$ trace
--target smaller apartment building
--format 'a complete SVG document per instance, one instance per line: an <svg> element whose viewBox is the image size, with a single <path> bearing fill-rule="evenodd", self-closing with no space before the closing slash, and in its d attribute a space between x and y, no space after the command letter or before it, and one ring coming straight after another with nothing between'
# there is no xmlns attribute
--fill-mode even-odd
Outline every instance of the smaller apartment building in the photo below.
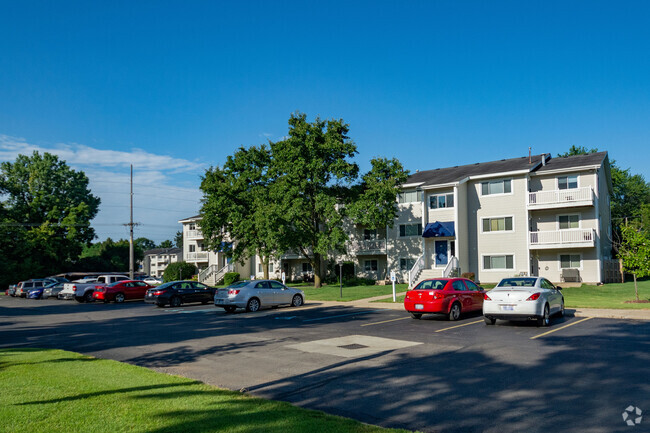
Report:
<svg viewBox="0 0 650 433"><path fill-rule="evenodd" d="M182 250L179 248L158 248L145 251L142 263L141 271L145 274L155 277L161 277L169 264L182 260Z"/></svg>

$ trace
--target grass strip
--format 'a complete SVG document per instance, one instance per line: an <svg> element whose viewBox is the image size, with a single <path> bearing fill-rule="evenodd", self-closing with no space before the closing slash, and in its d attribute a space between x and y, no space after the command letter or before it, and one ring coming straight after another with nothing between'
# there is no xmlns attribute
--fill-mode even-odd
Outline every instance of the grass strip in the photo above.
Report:
<svg viewBox="0 0 650 433"><path fill-rule="evenodd" d="M302 432L380 432L393 431L316 411L299 408L288 403L265 400L210 386L194 380L155 372L144 368L109 360L99 359L61 350L31 349L0 349L0 390L3 402L0 406L0 432L59 432L63 433L76 432L147 432L151 433L192 432L260 432L279 433Z"/></svg>

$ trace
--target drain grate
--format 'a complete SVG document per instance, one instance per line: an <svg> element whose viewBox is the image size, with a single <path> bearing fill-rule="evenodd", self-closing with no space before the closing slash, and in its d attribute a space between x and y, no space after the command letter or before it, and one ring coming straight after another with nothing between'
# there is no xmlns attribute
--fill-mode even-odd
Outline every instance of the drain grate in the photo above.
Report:
<svg viewBox="0 0 650 433"><path fill-rule="evenodd" d="M358 349L366 348L369 347L364 345L355 343L353 344L349 344L340 346L336 346L340 348L353 350Z"/></svg>

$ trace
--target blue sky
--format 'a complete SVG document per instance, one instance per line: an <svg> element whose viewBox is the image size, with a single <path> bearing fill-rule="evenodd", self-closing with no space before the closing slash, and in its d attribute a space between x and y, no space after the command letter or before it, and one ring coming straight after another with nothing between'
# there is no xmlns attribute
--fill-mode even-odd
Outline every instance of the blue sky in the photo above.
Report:
<svg viewBox="0 0 650 433"><path fill-rule="evenodd" d="M38 150L58 153L74 167L85 170L103 203L95 223L99 237L125 238L129 232L120 224L128 222L128 164L135 166L136 235L160 241L171 237L180 227L176 220L198 213L200 177L206 168L220 163L239 146L257 145L286 135L288 115L296 111L324 118L341 118L350 124L350 135L359 147L358 163L366 170L373 156L397 157L411 171L528 155L529 145L535 153L561 153L573 144L608 151L618 165L650 180L650 25L650 2L549 1L374 1L331 2L253 1L224 2L206 1L0 2L0 160L13 160L16 154Z"/></svg>

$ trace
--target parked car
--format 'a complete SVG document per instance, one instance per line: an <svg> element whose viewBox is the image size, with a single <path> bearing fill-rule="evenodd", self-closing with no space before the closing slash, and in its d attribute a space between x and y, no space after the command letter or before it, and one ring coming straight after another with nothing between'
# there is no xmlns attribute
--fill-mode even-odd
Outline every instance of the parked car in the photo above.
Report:
<svg viewBox="0 0 650 433"><path fill-rule="evenodd" d="M185 303L200 302L206 304L213 301L215 289L204 284L194 281L172 281L153 288L149 289L145 297L145 302L155 304L160 308L168 304L172 307L177 307Z"/></svg>
<svg viewBox="0 0 650 433"><path fill-rule="evenodd" d="M26 297L29 299L41 299L46 288L52 287L59 283L55 281L49 280L45 282L48 284L29 290L29 291Z"/></svg>
<svg viewBox="0 0 650 433"><path fill-rule="evenodd" d="M51 285L50 285L44 288L42 296L42 299L48 299L52 298L54 299L58 299L58 294L63 290L64 286L65 283L61 282Z"/></svg>
<svg viewBox="0 0 650 433"><path fill-rule="evenodd" d="M163 283L162 279L154 277L147 277L141 280L150 285L159 285Z"/></svg>
<svg viewBox="0 0 650 433"><path fill-rule="evenodd" d="M284 304L298 307L304 304L304 291L297 289L288 287L278 281L270 280L247 280L234 283L223 289L218 289L215 294L214 299L215 306L223 308L227 312L233 312L238 308L244 308L250 312L258 311L263 306L276 306Z"/></svg>
<svg viewBox="0 0 650 433"><path fill-rule="evenodd" d="M6 296L15 296L16 287L17 285L13 284L15 285L9 285L9 286L5 293Z"/></svg>
<svg viewBox="0 0 650 433"><path fill-rule="evenodd" d="M421 281L413 290L407 291L404 301L404 308L416 319L420 319L424 313L444 314L452 321L458 319L462 313L482 310L485 291L471 280L464 278L435 278Z"/></svg>
<svg viewBox="0 0 650 433"><path fill-rule="evenodd" d="M52 282L44 279L31 279L25 281L19 282L16 287L15 292L13 296L25 298L30 290L36 288L40 288L47 284Z"/></svg>
<svg viewBox="0 0 650 433"><path fill-rule="evenodd" d="M143 281L135 280L124 280L115 282L106 286L97 286L93 293L93 297L95 300L102 301L106 303L113 301L120 304L126 300L140 300L144 299L148 289L153 288L153 286L148 284Z"/></svg>
<svg viewBox="0 0 650 433"><path fill-rule="evenodd" d="M548 279L541 277L516 277L502 279L496 287L485 294L483 306L483 313L486 324L493 325L497 319L508 320L535 320L538 326L548 326L550 322L550 316L556 314L562 317L564 313L564 300L560 287L556 287Z"/></svg>
<svg viewBox="0 0 650 433"><path fill-rule="evenodd" d="M101 275L97 277L95 282L83 283L73 282L64 284L64 289L59 293L58 298L61 299L74 299L79 302L90 302L94 301L93 294L94 290L99 286L104 286L119 281L129 280L128 276L120 275Z"/></svg>

